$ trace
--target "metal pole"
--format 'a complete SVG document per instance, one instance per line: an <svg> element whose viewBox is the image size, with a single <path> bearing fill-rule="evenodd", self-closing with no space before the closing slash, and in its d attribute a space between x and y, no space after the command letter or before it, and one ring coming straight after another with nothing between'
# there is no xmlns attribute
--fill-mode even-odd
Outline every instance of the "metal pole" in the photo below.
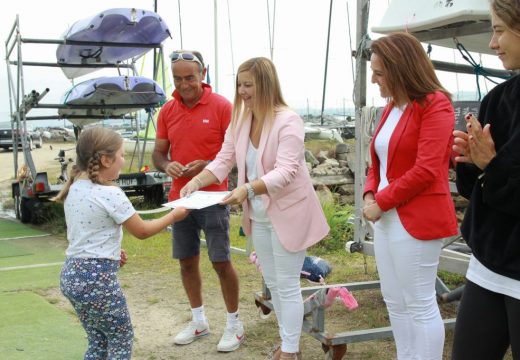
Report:
<svg viewBox="0 0 520 360"><path fill-rule="evenodd" d="M368 30L369 0L357 0L357 11L356 18L360 20L356 23L356 42L357 46L356 57L356 72L354 92L354 100L356 112L355 119L355 146L356 156L355 179L355 204L354 239L359 242L363 241L365 237L366 231L362 224L363 190L363 178L365 175L364 140L362 130L362 108L366 106L367 62L363 55Z"/></svg>
<svg viewBox="0 0 520 360"><path fill-rule="evenodd" d="M324 103L325 105L326 84L327 78L328 62L329 48L330 40L331 20L333 1L334 0L330 0L329 19L328 25L327 44L326 49L325 70L323 87L322 102L320 120L320 124L323 125Z"/></svg>
<svg viewBox="0 0 520 360"><path fill-rule="evenodd" d="M218 40L218 24L217 20L218 16L217 4L217 0L214 0L214 44L215 48L214 50L215 54L215 58L214 62L215 64L214 68L215 68L214 72L215 72L214 86L215 92L219 93L218 92Z"/></svg>

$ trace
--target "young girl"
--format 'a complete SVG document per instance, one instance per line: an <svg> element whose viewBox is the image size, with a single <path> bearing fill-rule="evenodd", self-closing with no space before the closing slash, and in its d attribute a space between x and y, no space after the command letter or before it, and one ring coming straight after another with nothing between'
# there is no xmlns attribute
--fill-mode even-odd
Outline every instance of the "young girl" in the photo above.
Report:
<svg viewBox="0 0 520 360"><path fill-rule="evenodd" d="M117 179L124 162L123 139L113 130L97 127L83 131L77 142L76 150L77 158L70 179L54 200L64 202L64 207L69 245L66 251L66 259L61 274L60 289L72 304L88 336L88 348L84 359L131 359L133 331L126 301L116 275L118 270L126 261L126 256L121 249L122 226L139 239L144 239L157 233L170 224L184 218L189 213L186 209L178 208L158 219L143 221L137 213L123 191L111 181Z"/></svg>

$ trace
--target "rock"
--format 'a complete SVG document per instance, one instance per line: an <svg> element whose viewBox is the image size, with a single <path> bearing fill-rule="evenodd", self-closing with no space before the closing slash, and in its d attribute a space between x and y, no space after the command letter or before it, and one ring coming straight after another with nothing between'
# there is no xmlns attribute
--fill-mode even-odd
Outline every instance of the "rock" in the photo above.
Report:
<svg viewBox="0 0 520 360"><path fill-rule="evenodd" d="M339 166L340 167L348 167L348 162L345 160L338 160Z"/></svg>
<svg viewBox="0 0 520 360"><path fill-rule="evenodd" d="M347 184L339 186L336 188L336 192L341 195L354 195L354 183L349 183L351 184Z"/></svg>
<svg viewBox="0 0 520 360"><path fill-rule="evenodd" d="M345 160L347 161L348 167L352 173L353 174L355 173L356 163L356 157L355 153L350 152L346 154L346 158Z"/></svg>
<svg viewBox="0 0 520 360"><path fill-rule="evenodd" d="M324 150L321 150L316 157L320 164L324 162L329 158L328 151Z"/></svg>
<svg viewBox="0 0 520 360"><path fill-rule="evenodd" d="M348 152L349 151L348 146L346 143L338 143L336 146L336 159L338 154L343 154Z"/></svg>
<svg viewBox="0 0 520 360"><path fill-rule="evenodd" d="M336 159L339 161L344 161L348 160L349 153L341 153L336 155Z"/></svg>
<svg viewBox="0 0 520 360"><path fill-rule="evenodd" d="M324 184L318 184L316 187L316 191L317 195L322 203L332 204L334 201L334 196L333 194L328 187Z"/></svg>
<svg viewBox="0 0 520 360"><path fill-rule="evenodd" d="M344 205L354 205L355 201L355 199L354 195L340 195L338 199L338 204L343 206Z"/></svg>
<svg viewBox="0 0 520 360"><path fill-rule="evenodd" d="M312 153L310 150L305 150L305 160L306 162L311 164L311 168L318 165L320 163Z"/></svg>

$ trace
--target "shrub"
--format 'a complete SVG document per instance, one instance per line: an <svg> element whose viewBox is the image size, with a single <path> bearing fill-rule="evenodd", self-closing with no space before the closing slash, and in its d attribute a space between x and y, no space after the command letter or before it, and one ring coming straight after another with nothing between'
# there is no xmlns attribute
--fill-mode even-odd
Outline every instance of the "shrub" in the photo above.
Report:
<svg viewBox="0 0 520 360"><path fill-rule="evenodd" d="M354 232L353 225L348 221L354 210L351 205L340 205L335 202L322 202L322 207L326 218L330 228L330 231L327 237L313 247L313 253L322 253L339 251L343 251L346 242L352 240L354 236Z"/></svg>

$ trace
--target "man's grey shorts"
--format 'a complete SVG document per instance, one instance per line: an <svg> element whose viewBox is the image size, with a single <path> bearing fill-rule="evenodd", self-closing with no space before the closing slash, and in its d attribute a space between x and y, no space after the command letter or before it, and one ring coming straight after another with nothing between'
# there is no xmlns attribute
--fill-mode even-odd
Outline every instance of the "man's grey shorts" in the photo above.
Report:
<svg viewBox="0 0 520 360"><path fill-rule="evenodd" d="M211 262L221 262L230 260L229 220L230 211L229 206L216 205L197 210L192 210L188 216L183 220L173 224L172 239L172 256L176 259L183 259L199 255L200 253L200 240L201 230L204 231L206 243L208 248L208 256Z"/></svg>

